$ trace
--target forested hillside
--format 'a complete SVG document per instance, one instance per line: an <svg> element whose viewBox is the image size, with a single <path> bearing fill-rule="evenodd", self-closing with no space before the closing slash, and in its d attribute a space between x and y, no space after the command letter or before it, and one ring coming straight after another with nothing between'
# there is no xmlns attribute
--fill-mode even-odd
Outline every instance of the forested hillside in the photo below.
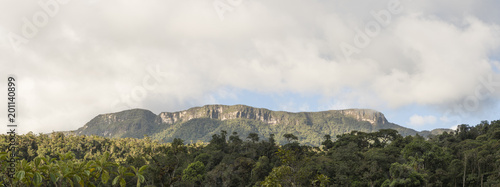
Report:
<svg viewBox="0 0 500 187"><path fill-rule="evenodd" d="M420 186L500 186L500 121L483 122L476 126L460 125L456 131L439 135L426 139L420 136L401 136L395 130L387 129L369 133L355 131L337 136L335 142L330 135L323 136L322 146L318 147L307 146L296 142L300 138L294 134L284 134L285 145L277 146L275 134L264 138L254 133L242 137L235 132L224 130L212 135L208 144L189 144L181 139L175 138L171 143L163 144L148 137L142 139L126 138L107 138L95 136L66 136L62 133L43 134L37 135L31 133L17 137L18 146L15 178L11 179L6 174L9 158L6 153L0 153L1 185L6 186ZM5 135L0 135L0 150L7 150L9 137Z"/></svg>
<svg viewBox="0 0 500 187"><path fill-rule="evenodd" d="M229 106L223 105L208 105L201 107L197 107L177 112L164 112L156 115L150 111L141 109L133 109L115 113L99 115L77 130L70 133L78 135L97 135L105 137L124 137L141 138L145 135L161 142L171 142L175 138L180 138L188 142L209 142L212 135L221 131L236 132L241 136L245 137L252 133L256 133L263 137L275 134L277 143L284 144L288 141L282 135L291 133L299 137L298 143L316 146L321 144L323 135L327 134L334 138L339 135L353 131L370 132L375 132L381 129L394 129L404 136L409 135L415 135L417 131L388 122L382 113L373 110L362 109L335 110L319 112L305 112L295 113L271 110L240 105ZM419 134L425 136L434 132L426 131Z"/></svg>

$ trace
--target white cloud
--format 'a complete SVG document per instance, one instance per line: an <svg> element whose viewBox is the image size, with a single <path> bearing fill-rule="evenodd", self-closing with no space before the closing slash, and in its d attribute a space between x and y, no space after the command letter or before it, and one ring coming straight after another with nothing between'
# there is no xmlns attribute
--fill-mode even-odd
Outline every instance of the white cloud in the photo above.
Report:
<svg viewBox="0 0 500 187"><path fill-rule="evenodd" d="M226 91L245 90L262 94L284 93L318 94L327 100L336 100L343 107L375 108L407 106L413 104L448 107L472 94L481 76L494 73L494 67L499 63L490 57L498 54L500 42L500 15L494 8L499 6L499 2L453 1L400 1L404 8L402 13L393 16L389 25L381 28L379 35L372 38L370 45L352 56L352 61L348 63L338 45L343 42L352 43L358 29L363 29L368 22L375 20L369 12L386 9L387 2L359 0L347 1L254 0L245 2L226 15L225 20L221 22L210 1L187 0L183 1L72 1L60 7L59 13L26 44L15 53L5 35L10 32L21 35L22 17L30 18L41 9L36 2L12 1L0 3L0 33L4 35L0 42L1 65L0 74L17 74L20 80L20 107L27 129L46 132L78 128L97 114L122 110L128 107L115 105L117 99L130 97L148 75L147 67L157 65L166 78L152 89L147 89L146 96L128 106L147 108L155 112L179 110L216 101L213 94L236 99L238 96ZM304 105L301 110L309 107Z"/></svg>
<svg viewBox="0 0 500 187"><path fill-rule="evenodd" d="M458 126L459 125L455 125L451 127L448 129L457 130Z"/></svg>
<svg viewBox="0 0 500 187"><path fill-rule="evenodd" d="M409 125L411 126L415 126L417 127L427 125L431 125L436 123L436 117L432 116L433 115L422 116L415 114L414 115L410 117Z"/></svg>

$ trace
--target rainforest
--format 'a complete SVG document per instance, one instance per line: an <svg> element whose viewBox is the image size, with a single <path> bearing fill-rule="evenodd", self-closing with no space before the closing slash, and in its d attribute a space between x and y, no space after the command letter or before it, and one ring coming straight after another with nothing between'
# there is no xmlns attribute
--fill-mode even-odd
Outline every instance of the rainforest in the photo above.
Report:
<svg viewBox="0 0 500 187"><path fill-rule="evenodd" d="M209 142L188 143L176 137L171 143L162 143L147 136L141 139L133 138L108 138L96 136L76 135L66 135L60 132L49 134L38 134L28 133L17 137L15 172L11 179L6 172L11 158L8 152L2 152L0 156L0 185L5 186L158 186L496 186L500 185L500 121L483 121L475 126L461 125L453 132L434 135L427 138L418 135L402 137L396 130L384 129L369 133L354 131L333 137L325 135L321 146L311 146L298 143L298 137L293 134L284 134L285 144L279 145L274 134L264 137L252 132L247 137L241 137L235 132L222 131L213 135ZM9 150L9 135L0 135L1 150Z"/></svg>

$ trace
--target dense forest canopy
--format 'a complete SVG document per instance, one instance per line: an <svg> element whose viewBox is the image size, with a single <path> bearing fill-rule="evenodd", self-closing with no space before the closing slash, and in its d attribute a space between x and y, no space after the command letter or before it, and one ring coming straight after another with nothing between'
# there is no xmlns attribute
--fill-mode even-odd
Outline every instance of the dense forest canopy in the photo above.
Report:
<svg viewBox="0 0 500 187"><path fill-rule="evenodd" d="M251 133L244 137L235 132L222 131L213 135L208 143L188 143L178 138L169 143L161 143L148 137L142 139L126 138L107 138L96 136L66 136L62 133L42 134L37 135L30 133L17 137L18 146L15 178L9 178L6 173L10 158L6 152L0 154L1 186L200 186L500 186L500 121L488 122L484 121L476 126L460 125L455 132L432 136L428 139L418 135L402 137L396 130L385 129L369 133L355 131L334 137L324 135L321 147L314 147L300 144L295 134L284 134L287 144L277 145L275 135L262 137L255 133ZM7 150L9 137L1 134L0 138L1 150Z"/></svg>

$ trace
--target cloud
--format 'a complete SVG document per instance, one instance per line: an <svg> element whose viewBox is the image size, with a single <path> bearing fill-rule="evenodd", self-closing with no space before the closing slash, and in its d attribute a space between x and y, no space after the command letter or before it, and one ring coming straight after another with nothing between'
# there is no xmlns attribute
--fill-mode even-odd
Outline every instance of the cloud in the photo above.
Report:
<svg viewBox="0 0 500 187"><path fill-rule="evenodd" d="M455 125L451 127L448 129L457 130L458 126L459 125Z"/></svg>
<svg viewBox="0 0 500 187"><path fill-rule="evenodd" d="M430 125L435 124L437 120L436 121L436 117L432 116L433 115L422 116L415 114L414 115L410 117L409 125L412 126L421 127L419 126Z"/></svg>
<svg viewBox="0 0 500 187"><path fill-rule="evenodd" d="M76 129L98 114L137 107L150 109L156 112L180 110L199 105L216 102L217 97L239 98L230 90L243 90L264 95L287 93L318 95L324 100L334 101L343 107L378 108L388 107L395 108L416 104L447 109L473 94L483 75L494 74L499 61L491 56L497 56L500 43L500 15L491 7L499 7L499 1L466 1L458 3L454 1L400 1L403 12L392 15L390 24L381 27L378 35L370 38L370 43L347 61L340 47L341 43L353 44L358 30L364 30L367 24L376 20L370 12L386 10L388 1L380 2L361 0L311 1L289 0L267 1L258 0L246 1L226 14L224 21L220 21L211 1L188 0L184 1L72 1L60 6L58 13L25 44L13 51L8 33L22 34L23 18L31 19L35 13L44 10L34 2L3 2L0 7L0 59L2 75L13 73L19 77L19 102L26 129L41 132ZM149 67L157 67L165 79L157 82L150 80L145 84L143 80L150 76ZM498 98L499 93L492 93L490 99ZM308 105L296 104L303 109L309 109Z"/></svg>

